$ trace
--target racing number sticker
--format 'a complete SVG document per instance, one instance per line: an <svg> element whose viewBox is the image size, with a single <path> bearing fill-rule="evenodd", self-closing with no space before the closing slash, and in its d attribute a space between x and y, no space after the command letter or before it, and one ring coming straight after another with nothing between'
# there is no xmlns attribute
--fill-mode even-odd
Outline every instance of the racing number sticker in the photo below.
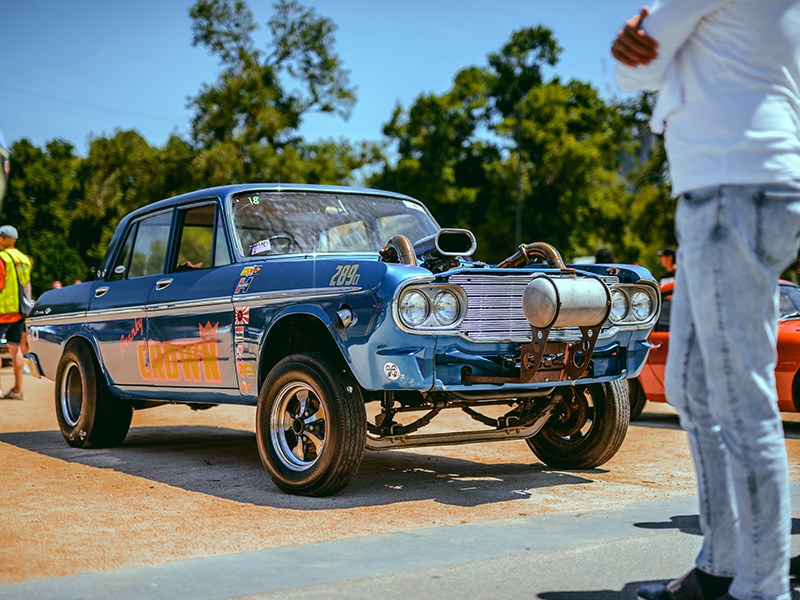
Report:
<svg viewBox="0 0 800 600"><path fill-rule="evenodd" d="M351 264L349 265L338 265L334 273L329 282L329 286L334 286L357 285L361 275L358 272L359 264Z"/></svg>

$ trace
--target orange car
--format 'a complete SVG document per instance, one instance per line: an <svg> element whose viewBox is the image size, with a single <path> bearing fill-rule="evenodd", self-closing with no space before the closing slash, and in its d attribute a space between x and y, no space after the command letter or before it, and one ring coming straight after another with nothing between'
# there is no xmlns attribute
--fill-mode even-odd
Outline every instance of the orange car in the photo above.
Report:
<svg viewBox="0 0 800 600"><path fill-rule="evenodd" d="M778 360L775 373L777 386L779 410L789 412L800 412L800 287L788 281L780 281L780 316L778 332ZM667 402L664 391L664 377L668 346L670 309L674 282L661 285L662 303L661 316L649 338L652 348L645 366L638 377L628 380L632 421L640 415L647 401Z"/></svg>

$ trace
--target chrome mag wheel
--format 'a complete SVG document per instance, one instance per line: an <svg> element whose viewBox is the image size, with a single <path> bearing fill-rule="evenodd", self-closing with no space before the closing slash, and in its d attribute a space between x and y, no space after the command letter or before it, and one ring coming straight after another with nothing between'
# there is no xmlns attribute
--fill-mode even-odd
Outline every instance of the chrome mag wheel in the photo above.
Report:
<svg viewBox="0 0 800 600"><path fill-rule="evenodd" d="M312 387L303 382L292 382L280 389L272 408L270 422L270 432L272 443L281 462L288 468L294 471L304 471L312 467L321 458L326 442L328 417L325 406Z"/></svg>

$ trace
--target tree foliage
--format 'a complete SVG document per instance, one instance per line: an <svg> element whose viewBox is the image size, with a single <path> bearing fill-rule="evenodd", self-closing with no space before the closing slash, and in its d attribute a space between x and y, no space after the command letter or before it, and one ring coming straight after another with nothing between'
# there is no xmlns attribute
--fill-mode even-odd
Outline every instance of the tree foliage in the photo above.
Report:
<svg viewBox="0 0 800 600"><path fill-rule="evenodd" d="M383 131L397 146L398 159L393 163L387 160L382 171L371 179L373 186L399 188L424 200L444 225L472 227L478 237L481 258L500 260L514 251L517 200L521 203L522 242L545 241L554 244L567 258L594 253L599 245L611 245L624 255L638 252L640 244L631 235L624 207L631 198L623 167L634 119L619 106L605 102L592 85L578 81L563 82L557 77L548 77L547 69L556 66L561 49L550 31L542 26L517 30L498 52L489 54L486 65L466 68L456 74L452 88L441 95L427 94L419 96L408 110L398 107Z"/></svg>
<svg viewBox="0 0 800 600"><path fill-rule="evenodd" d="M258 49L252 36L257 28L251 11L242 0L198 0L189 12L193 22L193 45L204 47L219 59L222 71L214 84L204 85L199 94L190 101L195 113L192 123L192 133L195 143L205 148L228 142L247 144L265 143L276 148L297 142L297 131L305 115L312 111L335 114L347 119L355 102L355 92L349 81L349 76L334 48L335 24L293 0L279 0L275 5L275 14L268 22L269 42L264 50Z"/></svg>

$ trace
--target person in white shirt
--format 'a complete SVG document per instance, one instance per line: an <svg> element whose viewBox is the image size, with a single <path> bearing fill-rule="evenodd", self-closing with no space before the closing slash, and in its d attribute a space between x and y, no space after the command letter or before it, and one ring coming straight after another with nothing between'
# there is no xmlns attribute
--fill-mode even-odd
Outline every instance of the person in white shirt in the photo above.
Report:
<svg viewBox="0 0 800 600"><path fill-rule="evenodd" d="M664 0L630 19L615 39L611 54L618 60L617 81L622 90L658 90L651 128L664 134L673 190L679 197L675 221L678 249L665 386L668 399L676 408L689 439L697 475L703 545L692 570L671 582L640 587L638 594L643 599L789 599L789 542L791 515L786 451L775 389L778 282L780 273L796 255L800 233L800 0Z"/></svg>

